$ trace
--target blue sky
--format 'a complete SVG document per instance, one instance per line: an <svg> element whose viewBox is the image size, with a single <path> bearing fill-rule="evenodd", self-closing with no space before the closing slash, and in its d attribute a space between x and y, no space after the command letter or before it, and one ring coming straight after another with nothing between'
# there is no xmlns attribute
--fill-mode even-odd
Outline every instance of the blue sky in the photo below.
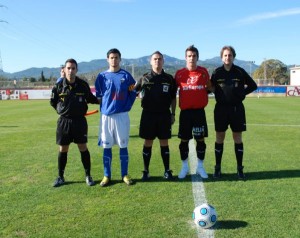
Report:
<svg viewBox="0 0 300 238"><path fill-rule="evenodd" d="M33 67L59 67L68 58L74 58L79 62L86 62L96 59L106 58L106 52L111 48L118 48L121 52L123 58L136 58L149 55L156 50L173 57L184 59L184 52L189 45L194 44L199 50L201 60L209 59L219 55L220 49L225 45L232 45L236 50L238 59L252 61L259 65L266 59L277 59L288 65L300 65L300 3L296 0L280 0L268 1L254 0L248 1L234 0L230 1L176 0L59 0L38 1L34 0L0 0L0 48L3 71L13 73Z"/></svg>

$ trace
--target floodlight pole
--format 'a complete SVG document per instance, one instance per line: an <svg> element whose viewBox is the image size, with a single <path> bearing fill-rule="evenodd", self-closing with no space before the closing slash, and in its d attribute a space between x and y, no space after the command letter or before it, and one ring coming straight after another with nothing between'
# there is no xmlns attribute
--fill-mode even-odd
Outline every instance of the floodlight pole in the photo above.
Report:
<svg viewBox="0 0 300 238"><path fill-rule="evenodd" d="M264 58L264 79L266 83L267 77L267 69L266 66L267 68L266 62L266 58Z"/></svg>
<svg viewBox="0 0 300 238"><path fill-rule="evenodd" d="M3 71L2 59L1 54L1 50L0 53L0 73L4 72Z"/></svg>
<svg viewBox="0 0 300 238"><path fill-rule="evenodd" d="M1 50L0 52L0 72L3 72L2 59L1 54ZM1 20L0 18L0 23L7 23L8 25L8 22L4 20ZM0 5L0 7L4 7L7 8L5 5Z"/></svg>
<svg viewBox="0 0 300 238"><path fill-rule="evenodd" d="M250 68L250 75L252 78L252 64L256 63L254 62L256 61L248 61Z"/></svg>

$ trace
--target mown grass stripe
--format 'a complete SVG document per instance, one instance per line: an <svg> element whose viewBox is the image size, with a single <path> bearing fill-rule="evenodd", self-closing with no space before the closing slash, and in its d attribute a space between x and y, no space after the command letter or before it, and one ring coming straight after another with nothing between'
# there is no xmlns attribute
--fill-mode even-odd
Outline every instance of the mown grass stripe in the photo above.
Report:
<svg viewBox="0 0 300 238"><path fill-rule="evenodd" d="M194 200L195 207L207 202L207 200L205 194L205 190L204 185L202 179L199 175L196 174L197 162L198 159L196 154L196 150L194 142L194 140L190 140L189 143L189 155L190 171L192 183L192 189ZM205 229L197 228L197 234L199 238L213 238L214 236L214 230L212 229Z"/></svg>

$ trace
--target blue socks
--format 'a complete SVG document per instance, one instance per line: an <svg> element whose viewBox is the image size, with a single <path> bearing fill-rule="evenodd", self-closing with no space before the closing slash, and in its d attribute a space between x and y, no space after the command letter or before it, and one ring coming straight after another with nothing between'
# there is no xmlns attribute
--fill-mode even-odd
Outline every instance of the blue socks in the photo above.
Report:
<svg viewBox="0 0 300 238"><path fill-rule="evenodd" d="M128 175L128 159L129 161L128 156L129 158L128 154L128 150L127 147L125 148L120 148L120 154L121 170L121 174L122 178L126 175Z"/></svg>
<svg viewBox="0 0 300 238"><path fill-rule="evenodd" d="M111 178L111 169L112 153L112 149L110 148L104 148L103 154L103 158L104 172L104 176Z"/></svg>
<svg viewBox="0 0 300 238"><path fill-rule="evenodd" d="M111 171L112 153L112 149L110 148L104 148L103 155L104 174L104 176L111 178ZM122 178L126 175L128 175L128 155L128 151L127 147L125 148L120 148L120 156L121 170L121 174Z"/></svg>

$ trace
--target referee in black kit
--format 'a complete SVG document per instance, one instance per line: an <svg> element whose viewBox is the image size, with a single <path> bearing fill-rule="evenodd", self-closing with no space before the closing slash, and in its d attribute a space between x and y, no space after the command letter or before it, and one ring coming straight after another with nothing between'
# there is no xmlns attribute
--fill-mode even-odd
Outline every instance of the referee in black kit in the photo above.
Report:
<svg viewBox="0 0 300 238"><path fill-rule="evenodd" d="M216 163L215 167L214 178L221 178L221 164L225 135L229 125L232 131L232 135L234 142L234 147L237 165L237 174L239 179L246 179L243 170L243 158L244 150L242 138L242 132L246 130L246 117L243 102L247 94L249 94L258 88L255 82L244 69L233 64L233 62L236 56L236 52L232 46L224 46L221 50L220 55L223 62L222 66L217 68L213 73L211 77L212 90L215 95L216 103L214 111L214 118L216 135L215 150L215 157Z"/></svg>
<svg viewBox="0 0 300 238"><path fill-rule="evenodd" d="M160 143L161 155L163 162L165 171L164 172L164 178L168 180L173 180L172 172L170 169L170 154L168 141L171 137L171 125L175 122L176 96L177 89L176 82L172 75L166 73L163 69L164 59L162 53L156 51L151 55L150 62L152 68L150 72L144 74L137 82L135 87L136 91L141 93L142 98L141 100L142 112L140 124L139 136L144 139L143 154L144 169L142 179L144 182L150 178L149 167L152 151L153 140L157 137Z"/></svg>
<svg viewBox="0 0 300 238"><path fill-rule="evenodd" d="M86 182L87 186L92 186L95 184L90 174L91 166L90 154L87 145L87 137L88 127L85 115L88 109L87 103L99 104L98 99L92 94L88 83L76 76L78 69L77 62L73 59L66 60L64 70L66 76L53 87L50 102L51 106L55 109L60 116L57 121L56 142L59 146L58 161L58 176L53 185L54 187L58 187L64 184L65 180L64 177L64 173L67 162L67 156L70 143L72 142L76 143L81 154L81 160L85 170Z"/></svg>

